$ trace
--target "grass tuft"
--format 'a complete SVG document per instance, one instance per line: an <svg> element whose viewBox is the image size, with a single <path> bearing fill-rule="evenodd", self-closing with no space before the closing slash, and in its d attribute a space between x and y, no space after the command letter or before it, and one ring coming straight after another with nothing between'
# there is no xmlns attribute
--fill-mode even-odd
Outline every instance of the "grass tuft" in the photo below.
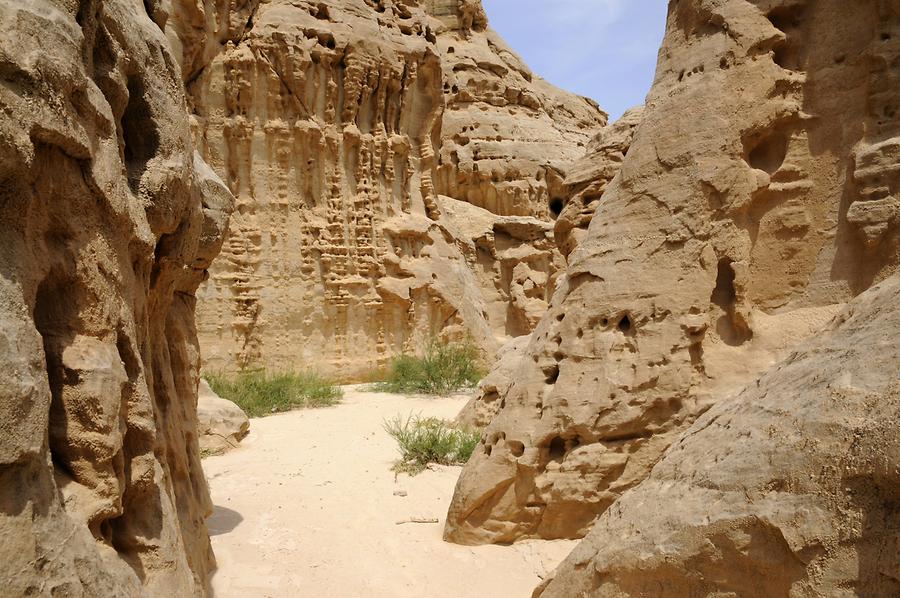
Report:
<svg viewBox="0 0 900 598"><path fill-rule="evenodd" d="M216 394L235 403L251 417L260 417L299 408L318 408L336 405L342 396L341 389L322 377L309 373L273 373L262 370L247 370L232 376L208 373L203 376Z"/></svg>
<svg viewBox="0 0 900 598"><path fill-rule="evenodd" d="M447 421L431 417L409 416L405 420L399 415L391 420L385 420L383 427L398 443L401 458L393 468L395 472L415 475L421 472L431 463L445 465L463 465L470 459L481 438L481 431L464 428L457 428Z"/></svg>
<svg viewBox="0 0 900 598"><path fill-rule="evenodd" d="M479 358L478 350L471 341L455 343L447 343L434 339L429 343L423 356L399 355L391 363L385 380L374 384L374 390L391 393L445 395L461 389L474 387L484 374Z"/></svg>

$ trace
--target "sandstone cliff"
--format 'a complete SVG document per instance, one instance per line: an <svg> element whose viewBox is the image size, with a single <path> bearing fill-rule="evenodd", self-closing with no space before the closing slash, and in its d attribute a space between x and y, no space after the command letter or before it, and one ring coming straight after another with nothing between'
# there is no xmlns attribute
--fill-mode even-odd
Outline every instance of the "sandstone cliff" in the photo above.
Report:
<svg viewBox="0 0 900 598"><path fill-rule="evenodd" d="M899 250L896 151L900 132L898 72L900 10L894 3L784 0L682 0L670 3L667 29L652 93L618 176L608 185L586 235L573 252L546 317L541 321L482 444L460 477L444 537L461 543L506 542L523 537L579 537L624 492L642 481L669 445L706 410L738 389L827 322L847 301L896 270Z"/></svg>
<svg viewBox="0 0 900 598"><path fill-rule="evenodd" d="M892 597L900 595L900 516L895 505L900 492L900 378L900 347L895 336L900 326L900 274L863 294L838 316L830 326L738 394L707 411L668 451L647 480L624 495L600 517L591 532L555 574L555 578L534 594L545 598L646 596L669 597L721 595L763 597L795 595Z"/></svg>
<svg viewBox="0 0 900 598"><path fill-rule="evenodd" d="M369 372L402 350L413 350L432 335L470 336L490 354L506 338L529 333L546 308L562 260L552 241L551 207L560 201L564 166L582 154L590 136L605 123L605 116L592 102L555 89L533 74L488 26L479 2L468 0L413 1L368 0L207 2L175 10L166 31L182 51L181 65L194 115L194 134L205 158L231 187L238 204L223 254L202 290L198 320L205 361L214 370L261 364L273 368L312 368L348 379Z"/></svg>
<svg viewBox="0 0 900 598"><path fill-rule="evenodd" d="M203 596L213 560L204 520L212 508L199 460L196 414L199 355L194 324L194 293L220 246L233 199L226 187L193 152L181 77L158 20L154 24L142 3L122 0L67 2L51 0L10 0L0 3L0 324L0 363L5 371L0 384L0 593L6 596Z"/></svg>

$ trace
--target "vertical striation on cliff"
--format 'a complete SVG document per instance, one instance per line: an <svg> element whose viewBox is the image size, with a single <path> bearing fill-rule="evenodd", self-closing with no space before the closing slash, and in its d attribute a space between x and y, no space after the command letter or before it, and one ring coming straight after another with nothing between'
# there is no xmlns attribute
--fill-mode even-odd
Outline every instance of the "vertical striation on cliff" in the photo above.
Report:
<svg viewBox="0 0 900 598"><path fill-rule="evenodd" d="M49 0L10 0L0 4L0 275L0 361L6 373L0 383L0 516L0 580L5 596L73 596L204 595L213 559L204 520L212 508L199 459L196 414L199 354L194 323L194 295L221 243L234 200L227 188L193 151L181 77L161 27L165 13L147 14L144 4L121 0L88 0L78 3Z"/></svg>
<svg viewBox="0 0 900 598"><path fill-rule="evenodd" d="M394 353L415 348L435 333L452 338L468 336L490 353L501 339L530 332L547 305L561 258L553 247L550 206L562 183L562 166L581 153L591 134L605 123L605 116L594 103L556 89L534 76L488 27L480 3L467 0L412 2L328 0L275 1L241 5L211 3L173 15L167 30L184 50L181 62L193 112L194 134L204 156L233 190L238 203L224 250L200 296L199 326L206 364L217 369L263 365L276 368L312 367L343 377L360 376L385 363Z"/></svg>
<svg viewBox="0 0 900 598"><path fill-rule="evenodd" d="M641 482L669 445L706 410L734 392L819 328L849 300L895 271L900 257L895 150L899 133L897 70L899 13L895 3L785 0L683 0L670 2L667 28L652 92L618 175L608 183L585 236L570 255L549 310L537 328L480 448L461 474L444 537L461 543L506 542L525 537L579 537L624 492Z"/></svg>

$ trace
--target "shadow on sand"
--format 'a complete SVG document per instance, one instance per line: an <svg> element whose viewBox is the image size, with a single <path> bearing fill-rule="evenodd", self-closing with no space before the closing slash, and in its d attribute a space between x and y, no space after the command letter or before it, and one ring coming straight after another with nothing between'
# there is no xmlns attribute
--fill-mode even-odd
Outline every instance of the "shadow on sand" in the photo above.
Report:
<svg viewBox="0 0 900 598"><path fill-rule="evenodd" d="M210 536L215 536L229 533L233 530L243 521L243 517L236 511L220 506L215 506L212 514L207 520L207 525Z"/></svg>

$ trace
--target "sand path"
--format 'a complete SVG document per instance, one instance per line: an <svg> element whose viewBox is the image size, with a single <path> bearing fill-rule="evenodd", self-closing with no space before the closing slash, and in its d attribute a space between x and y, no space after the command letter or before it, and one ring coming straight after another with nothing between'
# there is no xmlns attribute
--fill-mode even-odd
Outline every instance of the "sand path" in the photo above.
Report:
<svg viewBox="0 0 900 598"><path fill-rule="evenodd" d="M216 510L208 522L219 567L212 580L216 598L318 597L339 598L406 598L527 597L543 575L552 570L574 547L574 541L524 542L511 546L462 547L442 542L441 533L459 468L442 466L413 477L401 475L396 478L389 468L397 457L396 444L382 429L383 419L412 413L451 419L464 404L465 398L425 399L364 392L348 386L342 404L330 409L299 411L251 421L251 433L239 448L225 455L203 460ZM437 518L439 524L396 523L411 518Z"/></svg>

